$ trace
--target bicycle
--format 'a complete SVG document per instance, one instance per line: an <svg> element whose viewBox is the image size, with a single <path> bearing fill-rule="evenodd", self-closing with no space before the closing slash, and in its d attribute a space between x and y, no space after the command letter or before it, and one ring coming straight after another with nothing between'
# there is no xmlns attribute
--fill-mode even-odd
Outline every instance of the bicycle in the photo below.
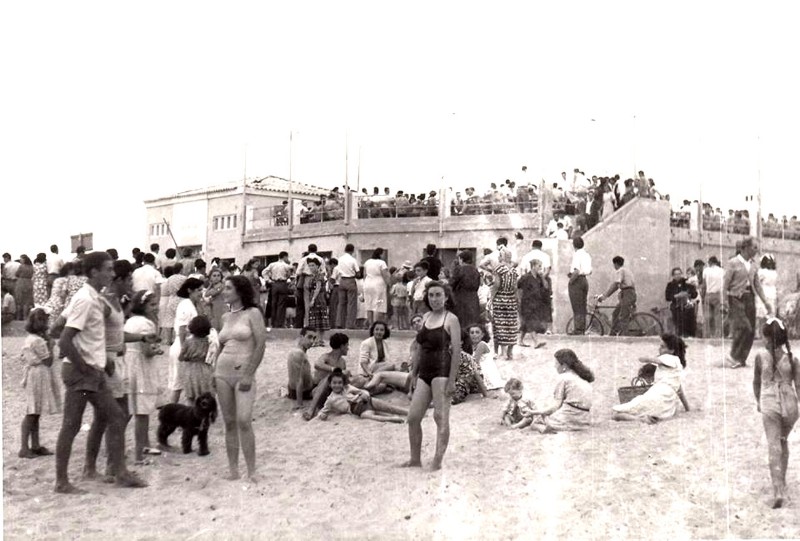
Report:
<svg viewBox="0 0 800 541"><path fill-rule="evenodd" d="M634 313L629 322L627 330L621 334L624 336L660 336L663 332L663 327L661 321L652 314L645 312L637 312L634 304ZM604 336L607 330L610 332L612 328L612 324L608 316L600 311L603 310L612 310L616 307L610 306L600 306L595 296L595 302L591 309L587 311L586 320L585 335ZM574 331L574 317L568 321L566 328L566 333L571 335Z"/></svg>

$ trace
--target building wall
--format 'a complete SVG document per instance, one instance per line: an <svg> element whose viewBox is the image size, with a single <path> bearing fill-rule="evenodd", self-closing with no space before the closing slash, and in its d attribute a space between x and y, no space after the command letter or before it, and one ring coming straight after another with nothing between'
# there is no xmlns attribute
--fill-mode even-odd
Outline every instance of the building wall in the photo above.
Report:
<svg viewBox="0 0 800 541"><path fill-rule="evenodd" d="M173 245L172 239L166 231L163 235L151 236L150 231L151 224L161 224L165 220L171 224L173 220L173 209L172 205L163 205L165 206L147 207L147 213L146 224L144 234L144 244L140 247L143 251L147 251L149 247L152 243L157 243L161 246L163 250Z"/></svg>

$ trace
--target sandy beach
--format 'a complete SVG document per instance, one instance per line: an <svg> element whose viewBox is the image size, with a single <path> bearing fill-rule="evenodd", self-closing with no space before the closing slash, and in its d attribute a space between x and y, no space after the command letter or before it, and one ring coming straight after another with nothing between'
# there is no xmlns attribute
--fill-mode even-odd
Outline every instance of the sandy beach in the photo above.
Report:
<svg viewBox="0 0 800 541"><path fill-rule="evenodd" d="M19 428L24 412L19 354L24 332L16 322L3 337L3 471L4 535L6 539L217 539L224 538L319 539L641 539L800 538L798 429L789 438L793 449L787 481L791 500L784 509L772 510L765 437L752 395L752 368L726 371L719 367L724 351L721 341L689 340L686 393L694 410L653 426L610 421L611 406L617 403L617 387L627 385L637 368L636 357L656 354L658 340L550 337L545 349L517 348L514 361L497 361L503 377L519 377L539 403L548 400L556 380L552 354L561 347L570 347L594 370L592 428L589 432L543 436L530 430L512 431L498 424L505 394L485 399L476 394L451 410L451 440L442 471L430 472L427 466L433 454L435 427L431 413L424 421L423 470L397 468L408 455L407 427L339 416L325 422L305 422L278 393L286 378L286 355L294 341L287 332L273 332L257 378L257 401L254 414L260 484L223 480L227 468L221 420L210 429L211 456L163 454L152 465L136 468L151 486L137 491L80 479L87 433L83 430L75 440L70 467L70 479L90 493L77 496L54 495L54 458L18 459ZM62 417L41 417L41 443L53 450ZM391 337L393 351L407 351L410 335ZM359 338L352 339L348 365L355 368ZM395 392L388 399L406 406L408 398ZM129 426L126 436L130 466L133 426ZM315 348L308 353L312 361L327 349ZM166 356L159 358L166 382ZM151 437L155 440L156 419L151 420ZM90 405L83 422L92 422Z"/></svg>

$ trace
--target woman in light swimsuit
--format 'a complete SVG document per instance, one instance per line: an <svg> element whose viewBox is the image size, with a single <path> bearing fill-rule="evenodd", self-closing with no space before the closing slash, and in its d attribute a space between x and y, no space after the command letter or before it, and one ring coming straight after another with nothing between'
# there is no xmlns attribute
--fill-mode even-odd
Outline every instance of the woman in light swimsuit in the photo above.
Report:
<svg viewBox="0 0 800 541"><path fill-rule="evenodd" d="M251 424L253 406L256 394L254 375L263 358L267 333L262 315L256 304L254 291L251 283L245 276L229 276L225 281L222 294L225 301L230 307L230 311L222 315L222 327L219 336L221 350L218 357L215 376L218 398L225 426L225 436L229 467L229 480L239 479L238 461L240 441L247 468L247 479L255 483L255 439Z"/></svg>
<svg viewBox="0 0 800 541"><path fill-rule="evenodd" d="M461 344L461 328L457 317L449 309L452 304L452 294L447 286L437 281L431 281L425 286L424 301L430 311L424 315L421 330L417 333L416 341L419 345L415 352L415 358L412 364L412 386L414 387L408 420L409 439L411 456L409 461L402 465L406 467L421 467L422 428L421 421L431 401L434 406L434 417L437 427L436 452L430 468L439 470L449 441L449 415L451 398L455 390L455 382L460 362Z"/></svg>

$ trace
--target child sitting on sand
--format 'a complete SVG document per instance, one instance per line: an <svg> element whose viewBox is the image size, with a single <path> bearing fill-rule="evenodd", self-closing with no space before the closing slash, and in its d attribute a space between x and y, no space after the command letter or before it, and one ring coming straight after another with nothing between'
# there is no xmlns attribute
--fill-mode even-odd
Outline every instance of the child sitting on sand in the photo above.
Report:
<svg viewBox="0 0 800 541"><path fill-rule="evenodd" d="M408 410L391 404L387 401L371 398L369 392L349 385L346 376L340 368L335 368L329 378L329 383L331 392L316 418L325 421L331 413L342 414L351 413L361 418L384 422L404 423L408 414Z"/></svg>
<svg viewBox="0 0 800 541"><path fill-rule="evenodd" d="M179 358L180 363L179 368L186 400L193 405L196 398L206 392L214 392L213 381L214 366L219 350L219 341L217 333L212 327L208 318L201 315L191 319L187 327L189 333L182 343Z"/></svg>
<svg viewBox="0 0 800 541"><path fill-rule="evenodd" d="M560 349L555 354L555 367L559 375L557 384L554 393L554 403L550 408L532 411L534 416L541 415L542 419L535 419L531 427L542 433L583 430L590 426L590 410L592 403L592 389L590 383L594 381L594 376L590 369L583 364L571 349Z"/></svg>
<svg viewBox="0 0 800 541"><path fill-rule="evenodd" d="M519 379L511 378L505 384L504 390L510 397L508 402L504 408L501 423L505 426L518 429L524 428L532 424L535 407L534 401L523 393L523 384Z"/></svg>
<svg viewBox="0 0 800 541"><path fill-rule="evenodd" d="M34 308L29 314L25 329L28 333L21 351L21 359L26 364L22 383L27 401L26 414L22 423L22 439L18 456L23 459L54 454L49 450L39 444L39 415L57 413L61 410L60 401L52 370L53 356L53 343L47 336L49 316L42 308Z"/></svg>

